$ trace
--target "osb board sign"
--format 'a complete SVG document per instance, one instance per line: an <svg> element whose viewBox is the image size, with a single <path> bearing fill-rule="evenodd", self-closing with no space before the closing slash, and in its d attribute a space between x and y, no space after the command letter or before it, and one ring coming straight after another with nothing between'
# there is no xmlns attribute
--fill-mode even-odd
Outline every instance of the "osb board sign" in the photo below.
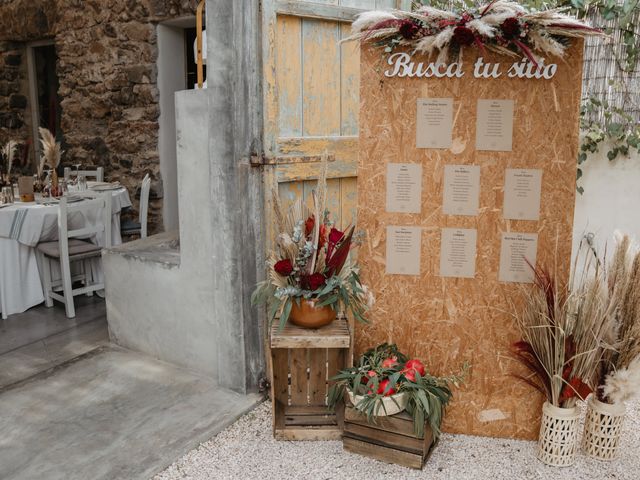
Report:
<svg viewBox="0 0 640 480"><path fill-rule="evenodd" d="M444 428L448 432L533 439L537 436L543 397L511 375L525 372L509 354L509 346L520 337L509 311L509 299L520 303L520 284L498 282L502 232L538 233L537 264L552 267L556 257L560 281L567 279L570 266L582 73L582 41L574 41L563 60L553 60L558 66L553 79L517 78L474 78L473 66L478 57L477 49L467 48L463 55L464 76L460 78L433 78L386 77L387 57L379 47L363 47L361 59L361 126L358 177L358 225L367 235L359 254L363 279L376 295L376 304L370 314L371 325L357 325L356 354L382 342L395 342L407 354L426 360L431 371L439 375L457 371L466 359L472 364L472 372L466 386L455 390L455 400L447 410ZM514 99L513 151L476 151L476 106L479 99ZM539 221L503 219L503 193L506 168L543 169ZM453 98L453 141L449 149L416 149L416 108L417 98ZM480 202L477 216L444 215L442 211L444 166L448 164L480 166ZM477 229L477 252L474 278L447 278L439 276L441 229L454 228ZM421 214L385 212L387 163L419 163L422 167ZM386 275L386 226L422 227L420 275ZM500 62L505 69L518 60L487 53L484 61Z"/></svg>

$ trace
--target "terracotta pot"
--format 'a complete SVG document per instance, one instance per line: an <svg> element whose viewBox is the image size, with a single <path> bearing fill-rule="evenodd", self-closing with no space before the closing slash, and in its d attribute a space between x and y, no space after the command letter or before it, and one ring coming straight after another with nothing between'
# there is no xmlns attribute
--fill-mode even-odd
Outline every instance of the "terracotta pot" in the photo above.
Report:
<svg viewBox="0 0 640 480"><path fill-rule="evenodd" d="M315 300L308 300L302 299L299 307L296 301L293 301L292 307L289 318L292 323L298 326L306 328L318 328L330 324L336 317L336 313L330 306L318 307L314 305L318 302Z"/></svg>

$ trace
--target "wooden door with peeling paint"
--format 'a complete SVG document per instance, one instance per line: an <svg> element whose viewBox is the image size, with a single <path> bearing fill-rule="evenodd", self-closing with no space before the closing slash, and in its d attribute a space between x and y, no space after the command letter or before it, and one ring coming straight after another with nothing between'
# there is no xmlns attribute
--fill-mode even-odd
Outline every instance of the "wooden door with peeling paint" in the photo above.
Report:
<svg viewBox="0 0 640 480"><path fill-rule="evenodd" d="M264 96L265 194L267 250L271 250L275 233L271 202L271 191L276 188L284 206L302 196L311 205L311 191L315 187L320 156L325 149L336 157L329 167L329 207L336 225L343 227L355 222L357 202L358 115L359 109L359 49L355 43L340 44L340 40L348 36L353 18L358 12L378 8L409 8L411 0L335 0L289 1L263 0Z"/></svg>

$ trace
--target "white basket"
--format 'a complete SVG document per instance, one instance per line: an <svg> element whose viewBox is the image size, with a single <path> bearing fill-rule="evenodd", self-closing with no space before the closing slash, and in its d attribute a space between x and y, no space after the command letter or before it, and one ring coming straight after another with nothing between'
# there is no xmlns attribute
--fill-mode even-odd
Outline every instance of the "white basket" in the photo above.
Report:
<svg viewBox="0 0 640 480"><path fill-rule="evenodd" d="M597 459L604 460L612 460L616 458L621 435L625 412L625 406L622 404L607 404L599 401L592 395L588 402L587 414L585 420L584 431L582 441L582 447L585 453Z"/></svg>
<svg viewBox="0 0 640 480"><path fill-rule="evenodd" d="M406 392L401 392L381 399L382 401L378 403L375 409L374 416L390 416L405 411L409 398ZM348 395L351 402L357 410L358 408L358 404L363 400L364 396L360 395L354 395L351 390L347 390Z"/></svg>
<svg viewBox="0 0 640 480"><path fill-rule="evenodd" d="M542 462L548 465L555 466L571 466L575 461L580 413L576 407L570 408L559 408L545 402L543 406L542 420L538 444L537 458Z"/></svg>

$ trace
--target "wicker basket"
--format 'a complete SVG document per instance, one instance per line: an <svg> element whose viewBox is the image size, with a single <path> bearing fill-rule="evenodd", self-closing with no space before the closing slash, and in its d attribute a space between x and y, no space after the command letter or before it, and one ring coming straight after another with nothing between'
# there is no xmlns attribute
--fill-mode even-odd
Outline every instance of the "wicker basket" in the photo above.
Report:
<svg viewBox="0 0 640 480"><path fill-rule="evenodd" d="M542 462L548 465L555 466L571 466L575 461L575 455L577 448L577 440L580 414L577 407L569 408L559 408L545 402L543 406L543 411L538 446L537 458Z"/></svg>
<svg viewBox="0 0 640 480"><path fill-rule="evenodd" d="M582 443L582 447L585 453L597 459L604 460L612 460L616 458L618 448L625 414L625 406L622 404L607 404L599 401L592 395L588 402L588 406L585 421Z"/></svg>

